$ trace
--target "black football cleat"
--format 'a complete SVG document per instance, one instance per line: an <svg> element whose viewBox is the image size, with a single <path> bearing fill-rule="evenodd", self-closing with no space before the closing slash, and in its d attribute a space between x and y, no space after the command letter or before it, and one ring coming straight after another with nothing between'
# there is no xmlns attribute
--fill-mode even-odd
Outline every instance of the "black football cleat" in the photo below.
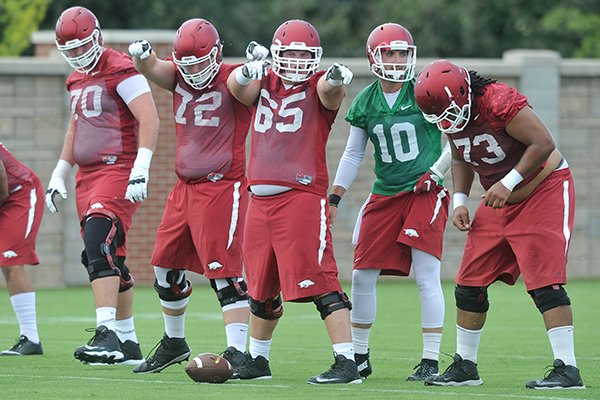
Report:
<svg viewBox="0 0 600 400"><path fill-rule="evenodd" d="M235 368L231 379L254 380L266 380L273 379L269 365L269 361L260 355L253 359L249 353L245 353L245 359L242 364Z"/></svg>
<svg viewBox="0 0 600 400"><path fill-rule="evenodd" d="M228 361L234 370L243 363L245 362L246 358L245 354L234 347L230 346L221 353L222 357Z"/></svg>
<svg viewBox="0 0 600 400"><path fill-rule="evenodd" d="M87 364L95 365L104 364L114 364L121 361L124 357L121 349L120 342L115 332L100 324L95 330L94 336L90 339L86 345L78 347L73 354L75 358Z"/></svg>
<svg viewBox="0 0 600 400"><path fill-rule="evenodd" d="M335 361L330 369L317 376L312 377L308 379L307 383L312 384L359 384L363 382L357 368L355 361L348 359L342 355L338 355L334 353Z"/></svg>
<svg viewBox="0 0 600 400"><path fill-rule="evenodd" d="M372 374L372 366L370 362L370 353L369 351L365 354L355 353L355 360L359 373L362 378L366 378Z"/></svg>
<svg viewBox="0 0 600 400"><path fill-rule="evenodd" d="M438 374L438 361L429 359L421 359L420 363L413 368L416 371L410 375L405 379L408 381L424 381L425 379Z"/></svg>
<svg viewBox="0 0 600 400"><path fill-rule="evenodd" d="M544 378L531 381L526 384L526 388L535 389L584 389L586 388L582 381L580 374L579 369L571 365L565 365L563 361L559 359L553 361L553 365L550 370L546 373Z"/></svg>
<svg viewBox="0 0 600 400"><path fill-rule="evenodd" d="M145 361L136 366L133 370L134 373L158 373L169 366L189 359L191 351L184 338L170 338L165 333L161 340L150 352L150 354ZM151 353L155 350L154 354Z"/></svg>
<svg viewBox="0 0 600 400"><path fill-rule="evenodd" d="M462 359L461 355L455 354L453 358L453 363L449 365L443 374L430 376L424 380L424 384L428 386L473 386L482 385L483 383L479 376L477 369L477 365L471 361Z"/></svg>
<svg viewBox="0 0 600 400"><path fill-rule="evenodd" d="M25 336L21 335L16 344L11 347L10 349L0 352L0 356L19 356L38 355L42 355L43 351L41 343L34 343Z"/></svg>
<svg viewBox="0 0 600 400"><path fill-rule="evenodd" d="M145 361L139 344L134 342L130 340L125 341L120 343L122 351L124 356L123 360L116 363L122 365L138 365Z"/></svg>

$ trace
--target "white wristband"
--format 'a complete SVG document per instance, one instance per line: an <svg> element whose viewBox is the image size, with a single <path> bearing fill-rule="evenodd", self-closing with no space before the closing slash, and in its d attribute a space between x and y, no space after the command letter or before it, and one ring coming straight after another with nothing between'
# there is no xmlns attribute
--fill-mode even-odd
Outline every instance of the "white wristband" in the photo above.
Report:
<svg viewBox="0 0 600 400"><path fill-rule="evenodd" d="M70 172L73 167L69 162L63 159L59 159L55 168L52 173L53 176L59 177L63 179L65 179L66 175Z"/></svg>
<svg viewBox="0 0 600 400"><path fill-rule="evenodd" d="M239 84L243 86L247 86L252 80L244 75L242 71L244 67L245 66L239 66L235 71L235 76L236 80Z"/></svg>
<svg viewBox="0 0 600 400"><path fill-rule="evenodd" d="M513 168L513 169L503 177L500 181L508 190L512 192L515 186L522 182L524 178L523 177L520 173Z"/></svg>
<svg viewBox="0 0 600 400"><path fill-rule="evenodd" d="M464 193L458 192L453 194L453 207L454 211L457 207L462 206L466 206L468 195Z"/></svg>
<svg viewBox="0 0 600 400"><path fill-rule="evenodd" d="M138 147L138 152L136 158L134 162L134 167L143 168L148 170L150 167L151 160L153 155L153 153L150 149L141 147L139 149Z"/></svg>

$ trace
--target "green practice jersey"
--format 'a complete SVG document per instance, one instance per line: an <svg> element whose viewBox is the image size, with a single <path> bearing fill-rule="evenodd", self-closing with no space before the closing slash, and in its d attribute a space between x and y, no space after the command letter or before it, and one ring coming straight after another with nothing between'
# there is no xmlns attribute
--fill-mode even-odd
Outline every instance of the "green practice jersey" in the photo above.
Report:
<svg viewBox="0 0 600 400"><path fill-rule="evenodd" d="M376 176L372 192L383 195L393 195L405 191L411 191L419 178L431 167L441 154L441 134L436 126L425 121L420 110L414 100L413 88L415 80L404 83L394 105L390 110L378 80L374 82L362 90L355 98L348 112L346 119L351 125L365 130L374 147L375 167L374 172Z"/></svg>

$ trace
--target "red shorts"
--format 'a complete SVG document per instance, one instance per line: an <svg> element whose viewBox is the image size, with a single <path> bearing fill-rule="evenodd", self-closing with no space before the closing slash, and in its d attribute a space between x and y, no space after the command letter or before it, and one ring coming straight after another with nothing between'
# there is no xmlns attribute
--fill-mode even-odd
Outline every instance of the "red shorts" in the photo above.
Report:
<svg viewBox="0 0 600 400"><path fill-rule="evenodd" d="M223 180L215 182L188 184L178 180L169 195L161 223L157 230L155 246L150 264L165 268L184 269L202 274L209 279L237 277L242 276L242 249L244 222L247 209L248 197L246 178L236 181Z"/></svg>
<svg viewBox="0 0 600 400"><path fill-rule="evenodd" d="M38 177L33 177L32 184L24 184L21 189L10 194L8 198L0 207L0 267L20 265L38 265L39 261L35 250L36 240L43 214L45 204L44 195L44 189Z"/></svg>
<svg viewBox="0 0 600 400"><path fill-rule="evenodd" d="M338 272L333 252L331 234L327 221L329 212L327 199L315 194L298 190L291 190L280 194L262 197L251 194L245 228L243 251L249 294L254 300L261 301L276 297L281 292L285 301L312 301L312 297L332 292L343 292L337 277Z"/></svg>
<svg viewBox="0 0 600 400"><path fill-rule="evenodd" d="M131 225L132 218L140 203L132 203L124 197L126 192L130 173L130 169L119 166L105 166L100 169L89 172L83 172L79 170L76 176L76 202L77 210L80 221L85 213L89 210L101 207L115 214L119 219L122 225L124 236L127 233ZM116 256L126 256L125 237L122 244L116 250Z"/></svg>
<svg viewBox="0 0 600 400"><path fill-rule="evenodd" d="M575 198L573 179L568 168L554 172L539 185L530 196L521 203L497 209L486 207L481 203L472 220L472 228L468 233L463 258L456 279L457 284L468 286L488 286L498 279L512 286L521 274L528 291L551 285L566 283L566 268L570 238L574 222Z"/></svg>
<svg viewBox="0 0 600 400"><path fill-rule="evenodd" d="M443 248L443 240L444 230L448 219L449 199L448 191L441 186L436 186L434 190L419 194L411 192L404 192L391 196L371 194L357 222L359 229L358 240L354 256L354 269L382 269L381 275L393 275L406 276L410 273L412 262L411 248L416 248L441 259Z"/></svg>

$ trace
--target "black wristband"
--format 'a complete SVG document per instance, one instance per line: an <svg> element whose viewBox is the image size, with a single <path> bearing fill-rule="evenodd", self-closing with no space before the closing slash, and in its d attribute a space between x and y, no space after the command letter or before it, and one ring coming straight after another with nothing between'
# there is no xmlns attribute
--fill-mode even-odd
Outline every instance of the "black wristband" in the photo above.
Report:
<svg viewBox="0 0 600 400"><path fill-rule="evenodd" d="M329 205L337 207L338 205L341 200L341 196L334 194L330 194L329 197Z"/></svg>

